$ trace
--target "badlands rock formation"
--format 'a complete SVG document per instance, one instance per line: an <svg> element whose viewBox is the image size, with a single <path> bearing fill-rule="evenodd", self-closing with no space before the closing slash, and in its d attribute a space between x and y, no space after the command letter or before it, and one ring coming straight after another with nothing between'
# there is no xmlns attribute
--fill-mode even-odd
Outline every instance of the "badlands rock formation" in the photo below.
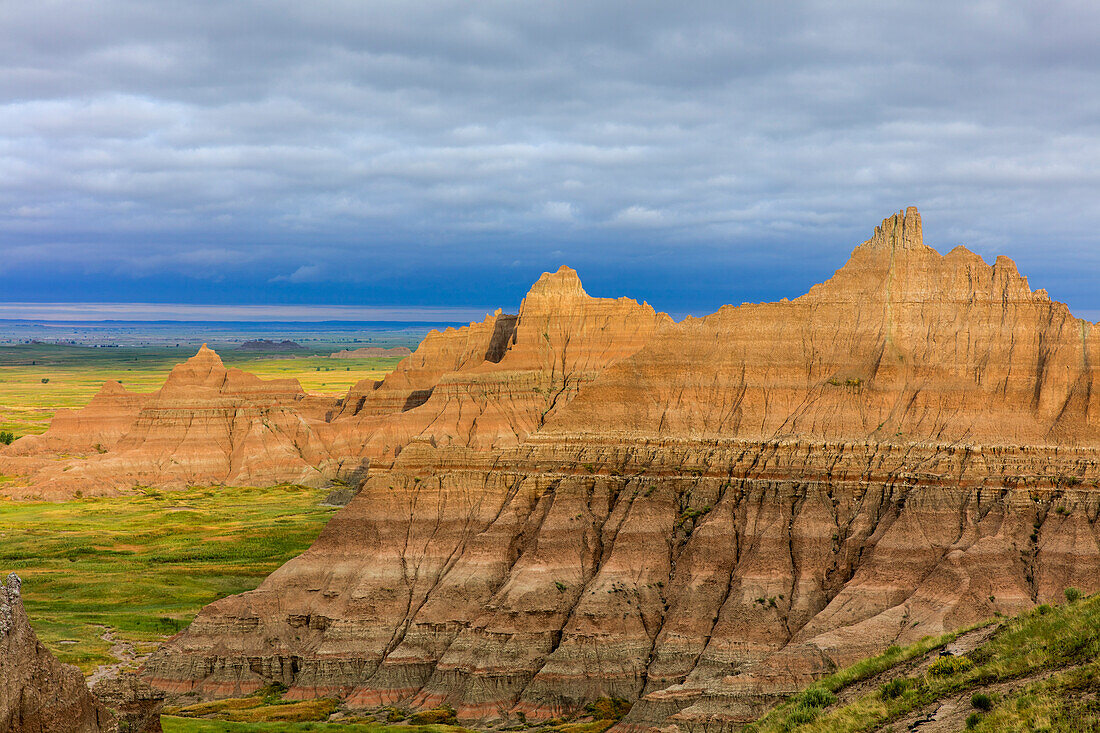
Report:
<svg viewBox="0 0 1100 733"><path fill-rule="evenodd" d="M417 350L380 383L362 383L351 390L338 418L317 429L320 437L333 457L361 456L373 467L387 465L413 440L437 445L466 446L485 450L515 446L561 411L583 386L595 379L606 367L637 352L658 331L673 324L669 317L633 300L593 298L586 294L575 271L564 266L556 274L545 273L524 298L517 317L498 312L466 328L430 333Z"/></svg>
<svg viewBox="0 0 1100 733"><path fill-rule="evenodd" d="M281 341L277 341L268 339L256 339L244 341L236 348L241 351L262 352L277 352L298 351L305 350L305 347L292 340L285 339Z"/></svg>
<svg viewBox="0 0 1100 733"><path fill-rule="evenodd" d="M268 484L280 481L320 484L326 458L312 447L310 421L322 418L333 405L305 394L296 379L264 380L236 369L226 369L218 355L204 345L193 358L174 368L162 388L151 394L132 394L116 382L107 382L88 407L76 412L61 410L44 435L24 437L12 444L0 459L0 471L27 477L23 494L55 498L70 496L78 490L85 494L114 493L138 485L181 486L189 484ZM9 492L19 494L18 485Z"/></svg>
<svg viewBox="0 0 1100 733"><path fill-rule="evenodd" d="M943 256L923 244L919 214L912 208L885 221L832 278L794 301L733 307L677 324L635 301L589 299L570 270L542 276L515 317L497 314L467 328L434 334L385 381L359 386L313 434L333 462L370 461L360 494L335 516L312 548L274 573L255 591L215 602L148 662L145 676L162 689L216 696L249 692L277 680L299 698L335 694L358 706L452 704L465 720L551 717L607 694L638 701L621 727L714 730L753 719L780 695L871 652L1058 597L1067 586L1100 591L1100 405L1093 384L1100 359L1100 335L1041 291L1034 292L1005 257L990 265L961 247Z"/></svg>
<svg viewBox="0 0 1100 733"><path fill-rule="evenodd" d="M39 641L30 626L22 604L19 578L11 573L6 583L0 583L0 730L9 733L104 733L116 730L114 718L90 695L81 672L75 667L61 664Z"/></svg>
<svg viewBox="0 0 1100 733"><path fill-rule="evenodd" d="M175 368L160 391L146 395L129 393L118 383L107 383L89 406L77 412L61 411L45 435L24 437L0 453L0 472L23 478L3 487L9 496L63 498L79 491L86 495L119 493L138 485L325 483L332 479L358 481L369 465L386 466L412 440L440 445L468 445L486 449L516 445L558 412L605 367L639 350L658 329L672 325L668 316L629 299L603 299L588 297L572 269L542 276L524 300L518 316L497 313L466 328L430 332L418 349L382 381L361 381L341 400L305 394L296 380L265 380L226 366L205 344L193 358Z"/></svg>

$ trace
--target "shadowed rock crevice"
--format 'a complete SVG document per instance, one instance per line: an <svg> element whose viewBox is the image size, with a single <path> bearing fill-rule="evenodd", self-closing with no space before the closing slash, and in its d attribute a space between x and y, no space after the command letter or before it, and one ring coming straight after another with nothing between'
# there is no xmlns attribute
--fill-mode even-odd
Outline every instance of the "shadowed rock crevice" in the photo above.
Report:
<svg viewBox="0 0 1100 733"><path fill-rule="evenodd" d="M484 358L487 363L499 363L507 352L508 348L512 345L518 319L518 316L502 315L498 314L486 353Z"/></svg>

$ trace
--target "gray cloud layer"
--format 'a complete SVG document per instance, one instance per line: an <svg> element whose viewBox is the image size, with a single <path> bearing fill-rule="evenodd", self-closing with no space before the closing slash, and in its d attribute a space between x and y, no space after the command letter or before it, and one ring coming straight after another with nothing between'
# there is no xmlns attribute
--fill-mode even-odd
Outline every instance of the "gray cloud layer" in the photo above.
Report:
<svg viewBox="0 0 1100 733"><path fill-rule="evenodd" d="M708 307L741 297L793 295L831 272L879 219L910 202L921 206L930 243L944 251L960 241L986 256L1007 252L1040 285L1082 307L1100 307L1091 283L1100 273L1096 233L1100 224L1100 4L1093 2L688 2L202 2L48 0L0 5L0 284L13 300L64 300L69 293L93 300L214 297L212 283L248 283L242 298L492 306L545 269L569 261L607 293L647 297L672 310Z"/></svg>

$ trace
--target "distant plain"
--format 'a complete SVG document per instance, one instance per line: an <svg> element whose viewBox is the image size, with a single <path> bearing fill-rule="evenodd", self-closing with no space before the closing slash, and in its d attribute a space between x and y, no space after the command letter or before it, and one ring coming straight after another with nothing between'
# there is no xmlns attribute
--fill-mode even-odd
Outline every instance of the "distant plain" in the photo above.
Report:
<svg viewBox="0 0 1100 733"><path fill-rule="evenodd" d="M117 380L131 391L150 392L160 387L172 367L193 355L201 343L209 342L228 366L248 371L266 379L297 378L306 391L339 396L360 379L379 379L392 370L400 358L328 359L330 352L369 346L416 346L430 329L456 325L448 323L281 324L227 323L118 323L40 324L0 321L0 431L9 431L18 436L44 432L57 409L83 407L107 380ZM259 352L242 350L243 342L254 339L293 340L303 348L291 351Z"/></svg>
<svg viewBox="0 0 1100 733"><path fill-rule="evenodd" d="M0 501L0 571L17 573L23 578L25 604L33 625L45 645L61 659L89 673L100 665L124 662L131 653L140 655L186 626L201 607L217 599L255 587L270 572L308 547L335 509L320 505L328 491L288 485L275 487L192 487L178 492L143 488L131 496L52 503ZM137 393L159 389L172 368L194 354L206 335L200 324L190 324L179 343L165 343L164 324L91 328L80 326L61 332L71 343L44 342L60 333L52 327L36 330L20 325L21 344L0 324L0 365L0 432L9 431L16 436L44 433L57 410L83 408L107 380L116 380ZM400 358L330 359L329 352L363 346L415 346L433 323L352 331L337 323L332 330L306 323L285 336L270 327L234 329L222 324L210 340L226 364L267 379L296 378L308 392L339 396L361 379L379 380L394 368ZM241 343L252 338L299 339L309 345L292 351L260 352L241 350Z"/></svg>

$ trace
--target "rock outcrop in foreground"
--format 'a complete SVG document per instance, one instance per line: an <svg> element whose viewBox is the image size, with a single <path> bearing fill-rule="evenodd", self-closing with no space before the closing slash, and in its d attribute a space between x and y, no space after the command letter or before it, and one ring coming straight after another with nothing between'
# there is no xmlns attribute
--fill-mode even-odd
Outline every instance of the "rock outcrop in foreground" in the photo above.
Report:
<svg viewBox="0 0 1100 733"><path fill-rule="evenodd" d="M90 695L81 672L75 667L61 664L38 640L27 620L20 594L20 579L12 573L6 583L0 583L0 731L7 733L106 733L116 730L114 717Z"/></svg>

